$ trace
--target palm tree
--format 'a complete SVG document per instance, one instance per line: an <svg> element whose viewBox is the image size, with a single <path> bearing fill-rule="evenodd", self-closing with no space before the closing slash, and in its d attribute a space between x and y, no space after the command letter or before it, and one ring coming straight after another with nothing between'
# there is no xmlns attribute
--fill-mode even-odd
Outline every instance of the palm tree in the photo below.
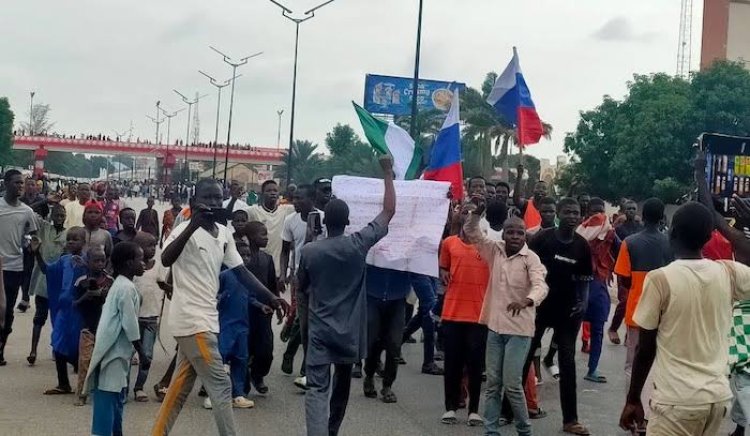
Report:
<svg viewBox="0 0 750 436"><path fill-rule="evenodd" d="M300 184L305 183L312 183L313 180L321 176L324 172L324 160L321 155L317 152L318 145L306 140L296 140L293 145L291 158L292 178L292 182ZM285 180L287 175L287 165L288 161L285 154L284 161L285 163L279 166L275 170L275 177Z"/></svg>

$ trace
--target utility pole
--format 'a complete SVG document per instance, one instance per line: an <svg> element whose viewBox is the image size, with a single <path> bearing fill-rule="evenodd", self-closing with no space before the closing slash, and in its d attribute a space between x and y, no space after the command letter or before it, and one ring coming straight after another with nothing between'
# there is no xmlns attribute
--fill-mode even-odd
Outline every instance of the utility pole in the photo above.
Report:
<svg viewBox="0 0 750 436"><path fill-rule="evenodd" d="M213 161L212 178L216 179L217 152L218 150L218 136L220 115L221 93L222 88L228 86L232 81L241 76L241 74L223 82L218 82L215 78L200 70L198 72L209 79L211 84L217 88L217 104L215 128L215 136L213 146Z"/></svg>
<svg viewBox="0 0 750 436"><path fill-rule="evenodd" d="M187 127L185 141L184 169L184 173L189 180L188 155L189 140L190 134L190 117L192 105L197 103L201 99L207 95L196 95L196 98L192 100L189 99L184 95L175 89L172 90L181 97L184 103L188 104L187 123Z"/></svg>
<svg viewBox="0 0 750 436"><path fill-rule="evenodd" d="M230 99L229 117L228 122L226 148L225 156L224 179L224 186L226 189L227 183L227 174L229 153L231 133L233 110L234 95L236 78L237 76L236 71L238 67L246 64L248 60L264 53L262 51L242 58L237 61L235 61L227 55L212 46L208 47L223 57L223 61L232 67L232 73Z"/></svg>
<svg viewBox="0 0 750 436"><path fill-rule="evenodd" d="M30 94L30 102L29 123L29 136L33 136L33 100L35 95L35 91L31 91Z"/></svg>
<svg viewBox="0 0 750 436"><path fill-rule="evenodd" d="M416 51L415 55L414 74L412 88L412 101L411 112L410 135L415 141L416 146L417 135L418 99L419 65L420 61L421 39L422 20L423 10L423 0L419 0L418 22L417 29Z"/></svg>
<svg viewBox="0 0 750 436"><path fill-rule="evenodd" d="M281 135L281 129L282 115L284 111L283 109L279 109L281 110L277 110L278 119L278 123L277 144L277 149L281 148L280 147Z"/></svg>
<svg viewBox="0 0 750 436"><path fill-rule="evenodd" d="M167 165L166 165L169 158L170 135L171 133L171 119L186 109L183 108L169 114L165 109L161 108L163 114L167 120L167 135L166 146L163 165L164 174L163 175L163 180L166 181L168 176Z"/></svg>

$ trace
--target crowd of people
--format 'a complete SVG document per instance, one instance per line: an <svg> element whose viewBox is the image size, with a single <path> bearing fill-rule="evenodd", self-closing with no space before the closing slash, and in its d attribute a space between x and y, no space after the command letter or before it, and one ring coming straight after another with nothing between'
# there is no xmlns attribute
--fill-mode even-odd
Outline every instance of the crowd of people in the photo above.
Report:
<svg viewBox="0 0 750 436"><path fill-rule="evenodd" d="M514 425L518 435L532 435L532 421L548 416L536 391L545 374L558 382L563 431L570 434L591 434L578 415L579 377L574 359L578 350L589 355L583 378L587 383L608 383L599 366L604 339L627 348L623 366L629 387L619 425L637 434L715 435L730 409L736 435L744 435L750 399L750 336L750 242L744 234L750 226L750 201L736 198L733 225L715 211L705 180L705 161L696 159L697 202L682 204L667 227L664 203L655 197L638 204L625 198L611 217L602 198L586 196L555 198L544 181L535 182L527 199L522 176L513 187L474 176L465 182L466 199L452 199L438 255L439 278L366 264L367 251L388 234L389 223L399 209L390 157L382 157L384 192L381 210L364 228L349 230L349 206L333 196L330 179L289 187L283 197L275 180L264 182L256 205L245 196L241 185L233 181L226 190L214 179L199 180L186 198L170 190L171 207L159 218L152 193L145 209L136 212L119 196L121 185L109 183L103 191L82 183L43 196L36 182L11 169L4 174L5 194L0 200L0 251L3 274L0 303L0 365L6 365L3 353L12 336L15 310L35 309L28 364L35 366L40 338L49 318L57 378L44 395L72 395L76 405L93 404L92 435L122 434L123 405L130 394L136 402L161 401L151 434L169 434L197 379L221 435L238 434L233 409L253 408L249 392L269 393L266 379L273 367L273 318L284 324L279 336L286 345L279 368L286 374L295 374L294 359L302 347L302 364L293 383L305 391L306 426L308 435L336 435L344 419L353 379L362 379L363 396L394 404L402 346L421 328L423 339L422 373L443 377L445 413L436 419L449 426L462 420L458 411L465 409L468 426L483 426L486 435L499 435L501 426ZM147 392L155 342L161 329L175 338L176 346L167 373ZM552 329L550 345L543 354L542 339ZM130 366L138 365L136 380L131 384ZM78 373L75 382L69 381L69 365Z"/></svg>

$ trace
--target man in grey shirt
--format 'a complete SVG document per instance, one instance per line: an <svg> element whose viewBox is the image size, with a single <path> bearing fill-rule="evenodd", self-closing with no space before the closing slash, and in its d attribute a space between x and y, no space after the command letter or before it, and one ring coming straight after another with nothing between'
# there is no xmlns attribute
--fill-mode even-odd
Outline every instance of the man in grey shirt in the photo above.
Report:
<svg viewBox="0 0 750 436"><path fill-rule="evenodd" d="M369 249L387 234L389 224L395 213L395 191L393 183L392 159L388 156L383 156L380 161L384 172L384 189L383 209L373 221L360 231L344 237L344 231L349 222L349 208L343 200L331 200L326 206L324 223L327 228L327 238L305 245L302 249L298 274L300 303L308 306L308 335L307 368L306 420L308 436L322 436L337 435L344 416L349 396L352 366L365 357L367 346L367 313L365 284L366 258ZM335 367L331 383L331 365Z"/></svg>

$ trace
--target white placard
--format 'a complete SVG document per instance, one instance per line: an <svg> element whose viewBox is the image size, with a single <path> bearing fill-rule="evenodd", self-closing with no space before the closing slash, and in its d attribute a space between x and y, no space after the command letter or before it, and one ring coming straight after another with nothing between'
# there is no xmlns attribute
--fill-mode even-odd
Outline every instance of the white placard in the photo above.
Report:
<svg viewBox="0 0 750 436"><path fill-rule="evenodd" d="M447 197L450 183L433 181L413 180L411 181L394 181L397 198L396 213L390 224L388 235L371 249L366 263L380 267L429 275L434 277L438 277L438 251L447 218L450 201ZM348 204L350 211L350 223L345 233L350 234L364 227L381 212L384 189L383 180L348 176L334 176L332 186L333 194Z"/></svg>

